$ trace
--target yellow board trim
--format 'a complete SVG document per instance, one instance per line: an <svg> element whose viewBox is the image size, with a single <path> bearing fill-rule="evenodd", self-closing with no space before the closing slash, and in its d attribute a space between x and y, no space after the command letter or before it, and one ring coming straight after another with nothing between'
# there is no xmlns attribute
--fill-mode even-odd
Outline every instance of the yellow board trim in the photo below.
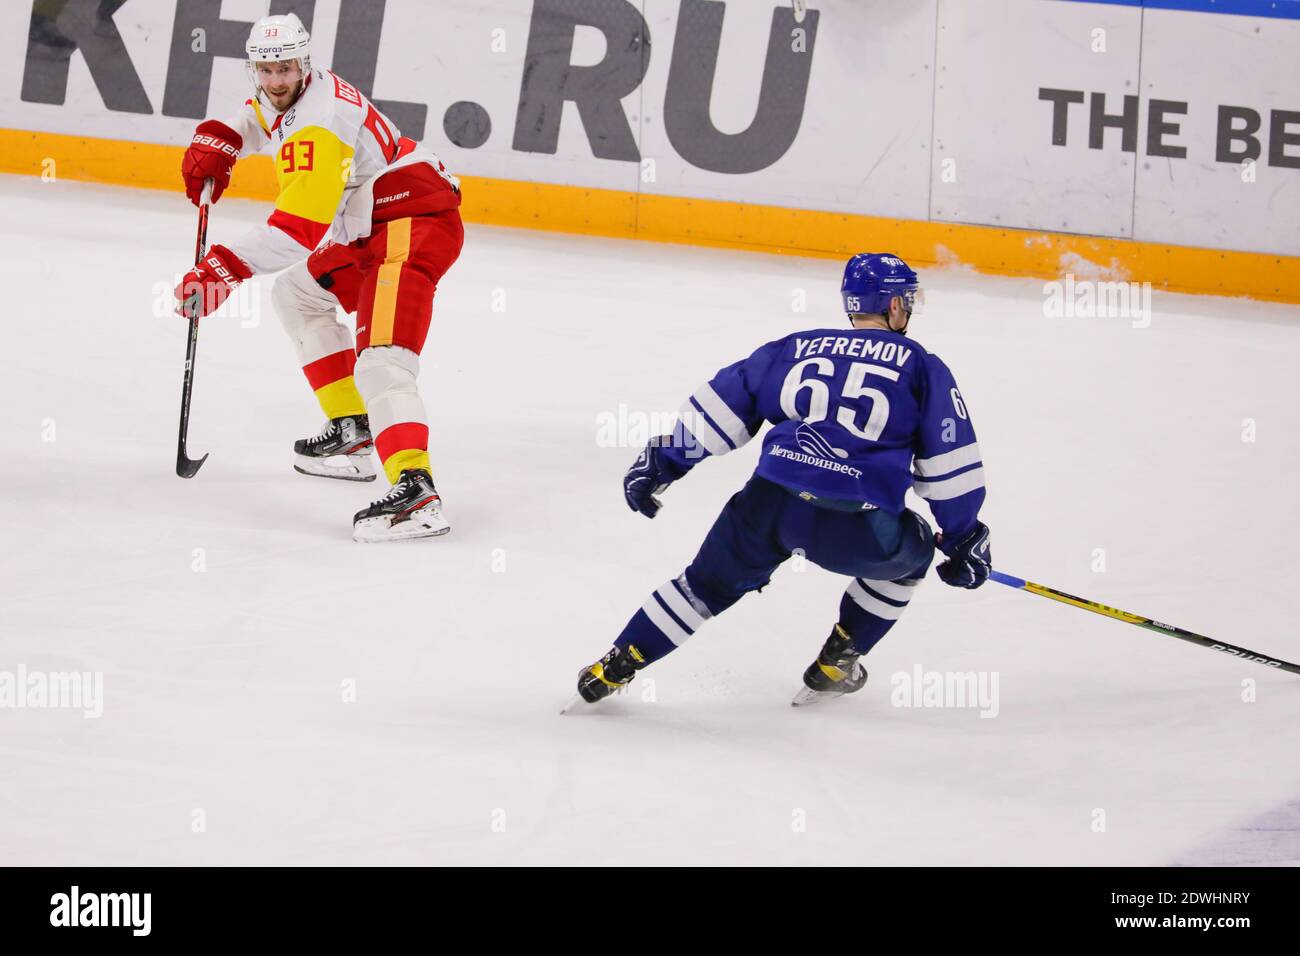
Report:
<svg viewBox="0 0 1300 956"><path fill-rule="evenodd" d="M906 220L550 184L461 176L464 219L477 223L838 259L866 249L893 251L915 265L963 264L983 273L1053 279L1072 271L1117 281L1149 282L1168 291L1237 296L1300 304L1300 257L1202 248L984 226ZM181 147L17 130L0 130L0 171L180 192ZM278 193L270 157L255 156L239 161L227 196L273 201Z"/></svg>
<svg viewBox="0 0 1300 956"><path fill-rule="evenodd" d="M349 375L316 389L315 394L325 415L331 419L347 416L367 414L364 401L357 388L353 376Z"/></svg>
<svg viewBox="0 0 1300 956"><path fill-rule="evenodd" d="M387 222L385 259L378 271L370 327L369 346L392 345L398 290L403 266L409 257L411 229L411 218L405 218Z"/></svg>

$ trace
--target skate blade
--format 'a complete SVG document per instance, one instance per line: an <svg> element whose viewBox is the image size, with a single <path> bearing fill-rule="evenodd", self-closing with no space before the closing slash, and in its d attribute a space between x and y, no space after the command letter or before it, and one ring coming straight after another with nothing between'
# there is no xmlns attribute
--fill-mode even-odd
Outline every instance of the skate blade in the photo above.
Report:
<svg viewBox="0 0 1300 956"><path fill-rule="evenodd" d="M791 706L796 707L808 706L836 698L845 696L845 692L835 691L815 691L805 686L800 688L791 701Z"/></svg>
<svg viewBox="0 0 1300 956"><path fill-rule="evenodd" d="M862 689L865 685L865 681L852 689L844 690L820 691L813 690L804 685L794 696L790 704L795 707L807 706L823 702L854 693Z"/></svg>
<svg viewBox="0 0 1300 956"><path fill-rule="evenodd" d="M580 694L574 694L560 711L561 715L593 708L602 703L622 695L628 691L628 685L623 685L613 691L606 697L599 701L593 702L586 701Z"/></svg>
<svg viewBox="0 0 1300 956"><path fill-rule="evenodd" d="M368 452L364 454L341 456L334 456L330 459L320 459L297 454L294 455L294 471L305 475L355 481L374 481L377 475L371 456ZM347 464L330 464L329 461L343 459Z"/></svg>
<svg viewBox="0 0 1300 956"><path fill-rule="evenodd" d="M393 526L388 517L377 517L355 522L353 540L363 543L367 543L435 537L444 535L450 531L450 526L438 507L428 507L414 512L407 518Z"/></svg>

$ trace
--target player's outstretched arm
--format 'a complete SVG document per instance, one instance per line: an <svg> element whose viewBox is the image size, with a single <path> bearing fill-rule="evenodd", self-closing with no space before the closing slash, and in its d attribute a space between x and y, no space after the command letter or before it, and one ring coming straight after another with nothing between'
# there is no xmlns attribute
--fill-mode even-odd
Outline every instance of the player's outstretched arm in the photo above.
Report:
<svg viewBox="0 0 1300 956"><path fill-rule="evenodd" d="M707 457L724 455L745 445L761 428L765 418L758 412L759 392L776 353L784 341L775 341L764 345L747 358L722 369L710 380L696 389L680 407L672 438L665 450L665 456L682 475Z"/></svg>
<svg viewBox="0 0 1300 956"><path fill-rule="evenodd" d="M228 122L208 118L199 124L182 160L182 178L188 198L197 206L206 180L210 178L213 182L211 201L214 205L229 185L235 162L246 152L255 153L267 139L250 101ZM187 316L192 312L201 318L216 310L239 284L251 277L254 271L246 260L226 246L218 244L209 248L201 261L185 274L175 291L177 315Z"/></svg>
<svg viewBox="0 0 1300 956"><path fill-rule="evenodd" d="M656 496L705 458L725 454L746 444L762 425L763 419L757 410L759 388L770 366L774 352L782 342L766 344L748 358L722 369L708 382L702 385L682 404L673 434L652 438L624 478L624 494L630 508L652 518L662 505Z"/></svg>

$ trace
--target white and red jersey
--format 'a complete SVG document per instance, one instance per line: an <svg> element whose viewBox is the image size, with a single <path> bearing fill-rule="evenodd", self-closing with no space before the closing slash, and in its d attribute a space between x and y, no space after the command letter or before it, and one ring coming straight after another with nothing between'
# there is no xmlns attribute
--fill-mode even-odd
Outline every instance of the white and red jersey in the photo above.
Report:
<svg viewBox="0 0 1300 956"><path fill-rule="evenodd" d="M269 149L274 160L279 191L274 210L267 222L230 246L254 274L278 271L304 259L328 235L332 241L345 243L369 235L374 222L453 209L460 205L459 184L434 154L404 136L361 92L330 71L315 69L309 72L298 100L281 115L256 98L248 100L228 124L242 139L241 156ZM374 190L381 177L380 196Z"/></svg>

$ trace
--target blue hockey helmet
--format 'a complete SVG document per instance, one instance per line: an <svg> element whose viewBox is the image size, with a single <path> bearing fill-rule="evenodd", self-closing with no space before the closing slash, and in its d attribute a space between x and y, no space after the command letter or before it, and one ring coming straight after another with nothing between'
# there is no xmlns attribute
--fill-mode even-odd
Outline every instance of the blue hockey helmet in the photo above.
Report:
<svg viewBox="0 0 1300 956"><path fill-rule="evenodd" d="M924 301L917 274L899 257L886 253L861 253L851 257L846 266L841 289L845 311L849 314L882 314L888 312L892 296L902 296L904 309L910 314L919 310Z"/></svg>

